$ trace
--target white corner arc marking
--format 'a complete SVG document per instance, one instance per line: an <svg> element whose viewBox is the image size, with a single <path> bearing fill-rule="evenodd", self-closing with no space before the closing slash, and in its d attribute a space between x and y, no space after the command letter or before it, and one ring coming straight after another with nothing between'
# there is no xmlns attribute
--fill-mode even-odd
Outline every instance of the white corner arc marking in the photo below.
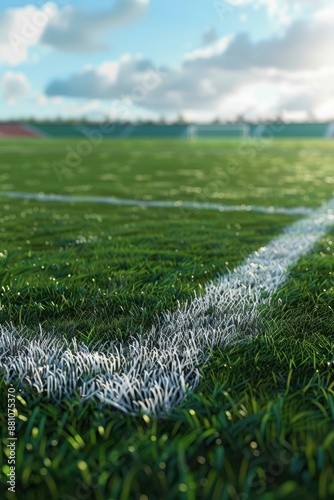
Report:
<svg viewBox="0 0 334 500"><path fill-rule="evenodd" d="M257 333L259 314L259 305L269 305L273 295L287 278L289 268L296 263L301 256L309 252L334 224L334 198L328 204L313 212L311 216L293 224L285 230L283 234L249 256L242 265L206 286L204 294L173 312L166 312L144 337L134 335L126 342L113 341L102 346L88 346L40 332L38 336L29 339L13 327L0 326L0 371L5 373L6 381L16 383L20 380L23 385L45 393L56 401L70 396L75 389L83 399L97 398L100 402L128 414L136 415L142 411L164 416L185 399L189 390L195 390L200 378L199 370L205 361L208 351L217 346L224 347L241 339L250 338Z"/></svg>

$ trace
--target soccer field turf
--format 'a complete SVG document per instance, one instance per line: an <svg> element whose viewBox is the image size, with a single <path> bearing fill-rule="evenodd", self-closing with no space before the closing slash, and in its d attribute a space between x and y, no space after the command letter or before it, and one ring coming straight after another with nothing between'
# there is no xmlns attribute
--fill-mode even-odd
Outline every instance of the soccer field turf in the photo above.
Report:
<svg viewBox="0 0 334 500"><path fill-rule="evenodd" d="M268 246L302 218L290 209L315 210L332 199L334 145L329 141L141 141L107 141L92 148L90 154L66 166L66 155L79 147L76 140L1 141L0 156L0 324L9 331L24 329L20 335L38 338L41 329L50 336L88 345L113 341L126 343L132 335L145 336L162 315L192 303L195 294L205 296L207 284L243 264L255 251ZM14 377L12 382L17 390L17 478L25 498L169 499L218 498L327 498L334 494L333 433L334 408L333 353L333 228L326 226L315 245L290 266L285 280L273 293L269 303L259 304L259 324L236 342L205 353L198 384L183 401L162 418L146 414L130 416L97 399L82 403L79 394L50 399L27 385L32 368L27 365L23 382ZM175 202L175 207L97 203L88 197L110 197L130 200ZM7 383L10 367L1 384L2 398L1 425L7 434ZM65 201L20 199L20 193L65 195ZM243 211L209 210L207 204L242 206ZM257 213L252 207L287 208L280 212ZM3 459L1 483L5 485L8 467ZM181 202L197 202L196 209L183 206ZM70 197L87 197L87 201L70 201ZM9 364L4 343L0 353ZM18 193L16 199L4 196L7 192Z"/></svg>

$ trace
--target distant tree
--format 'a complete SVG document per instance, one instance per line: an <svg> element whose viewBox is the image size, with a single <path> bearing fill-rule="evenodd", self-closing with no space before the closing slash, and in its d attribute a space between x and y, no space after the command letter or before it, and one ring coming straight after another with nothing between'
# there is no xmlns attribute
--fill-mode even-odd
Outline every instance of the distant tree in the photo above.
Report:
<svg viewBox="0 0 334 500"><path fill-rule="evenodd" d="M237 116L236 122L242 124L244 124L246 122L245 118L243 114L241 114Z"/></svg>
<svg viewBox="0 0 334 500"><path fill-rule="evenodd" d="M183 118L182 114L179 114L179 115L176 121L176 124L180 125L184 125L185 123L184 116Z"/></svg>

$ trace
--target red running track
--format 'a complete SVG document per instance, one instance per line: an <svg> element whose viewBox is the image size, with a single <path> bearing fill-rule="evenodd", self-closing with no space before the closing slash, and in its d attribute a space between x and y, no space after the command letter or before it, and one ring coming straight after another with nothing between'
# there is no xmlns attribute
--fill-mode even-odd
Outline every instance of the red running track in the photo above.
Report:
<svg viewBox="0 0 334 500"><path fill-rule="evenodd" d="M27 126L22 125L18 124L0 124L0 138L9 137L13 137L11 138L18 137L41 137L42 134L39 134L37 130L31 129Z"/></svg>

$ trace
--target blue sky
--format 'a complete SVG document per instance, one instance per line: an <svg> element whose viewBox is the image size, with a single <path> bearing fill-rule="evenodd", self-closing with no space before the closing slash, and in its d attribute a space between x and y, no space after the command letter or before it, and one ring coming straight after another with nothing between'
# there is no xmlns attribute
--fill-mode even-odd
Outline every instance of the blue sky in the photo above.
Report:
<svg viewBox="0 0 334 500"><path fill-rule="evenodd" d="M126 118L173 119L181 114L189 121L206 121L216 118L230 120L242 115L250 119L261 119L281 115L297 119L312 117L316 119L334 119L334 100L331 85L333 68L331 51L334 41L334 8L329 0L310 1L286 0L188 0L99 0L92 2L85 0L56 0L52 2L2 1L0 8L0 120L34 117L39 118L72 117L125 116L124 107L126 101Z"/></svg>

